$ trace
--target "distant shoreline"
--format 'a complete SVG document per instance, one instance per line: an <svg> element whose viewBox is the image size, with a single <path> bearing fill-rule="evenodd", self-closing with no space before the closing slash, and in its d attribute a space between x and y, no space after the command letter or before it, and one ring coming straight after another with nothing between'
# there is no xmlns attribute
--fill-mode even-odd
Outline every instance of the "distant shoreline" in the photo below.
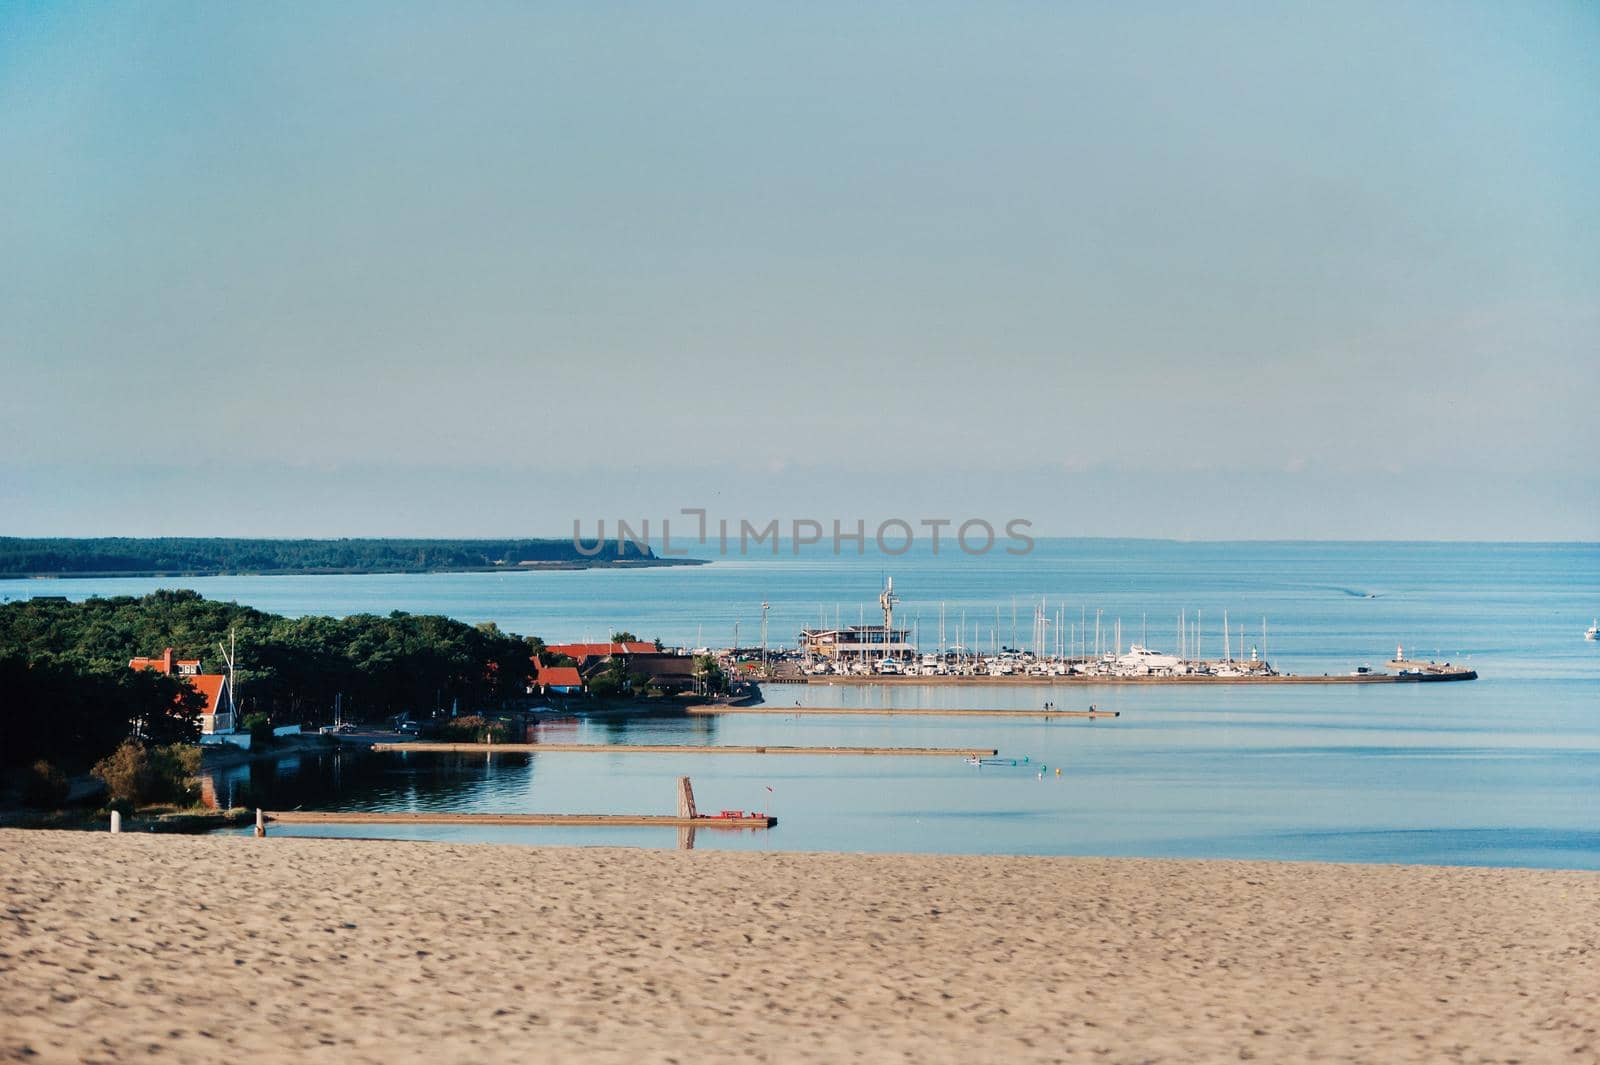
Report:
<svg viewBox="0 0 1600 1065"><path fill-rule="evenodd" d="M79 579L421 573L504 572L702 565L708 560L657 556L647 545L601 541L589 548L572 540L528 538L463 540L387 538L301 539L152 537L54 538L0 537L0 579Z"/></svg>
<svg viewBox="0 0 1600 1065"><path fill-rule="evenodd" d="M349 567L258 569L249 568L116 570L59 572L21 572L0 574L0 580L36 580L40 581L89 579L248 576L377 575L419 575L453 573L524 573L597 569L635 569L708 565L714 560L685 558L642 558L623 560L598 560L589 561L567 560L528 563L508 566L444 566L420 568L386 567Z"/></svg>

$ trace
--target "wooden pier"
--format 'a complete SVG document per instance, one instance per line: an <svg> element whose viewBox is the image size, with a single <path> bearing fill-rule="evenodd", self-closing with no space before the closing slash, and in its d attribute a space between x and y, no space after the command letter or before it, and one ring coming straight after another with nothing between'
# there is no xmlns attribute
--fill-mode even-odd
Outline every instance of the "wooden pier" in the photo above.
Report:
<svg viewBox="0 0 1600 1065"><path fill-rule="evenodd" d="M940 757L984 757L996 755L998 751L992 748L945 747L836 747L745 745L620 744L522 743L452 743L409 742L372 744L371 750L389 752L484 754L656 754L727 755L791 755L804 756L827 755Z"/></svg>
<svg viewBox="0 0 1600 1065"><path fill-rule="evenodd" d="M776 825L777 817L763 814L738 817L610 814L492 814L437 812L353 812L267 811L264 815L267 822L286 824L467 824L485 826L640 827L675 827L701 829L765 829Z"/></svg>
<svg viewBox="0 0 1600 1065"><path fill-rule="evenodd" d="M702 815L697 811L690 777L679 777L677 781L677 813L673 815L520 813L503 814L432 811L351 812L347 811L256 811L255 836L266 836L266 823L354 825L389 824L431 825L436 824L463 824L496 827L670 827L678 830L679 849L693 849L696 829L767 829L777 825L777 817L763 813L740 810L724 810L715 815ZM112 831L119 831L119 816L113 812Z"/></svg>
<svg viewBox="0 0 1600 1065"><path fill-rule="evenodd" d="M915 708L856 708L801 706L737 706L712 704L691 706L684 711L691 715L755 714L780 716L795 715L868 716L942 716L984 718L1001 717L1037 718L1075 718L1084 719L1117 718L1121 712L1092 709L1088 710Z"/></svg>

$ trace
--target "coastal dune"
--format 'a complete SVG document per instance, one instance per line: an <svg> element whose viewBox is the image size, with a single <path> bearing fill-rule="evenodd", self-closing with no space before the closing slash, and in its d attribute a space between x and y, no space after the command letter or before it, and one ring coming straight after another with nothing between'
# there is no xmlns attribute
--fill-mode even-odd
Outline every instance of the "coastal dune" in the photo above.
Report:
<svg viewBox="0 0 1600 1065"><path fill-rule="evenodd" d="M0 1058L22 1061L562 1062L877 1061L1594 1061L1600 1054L1600 874L1559 871L1202 861L650 851L287 838L145 836L0 830Z"/></svg>

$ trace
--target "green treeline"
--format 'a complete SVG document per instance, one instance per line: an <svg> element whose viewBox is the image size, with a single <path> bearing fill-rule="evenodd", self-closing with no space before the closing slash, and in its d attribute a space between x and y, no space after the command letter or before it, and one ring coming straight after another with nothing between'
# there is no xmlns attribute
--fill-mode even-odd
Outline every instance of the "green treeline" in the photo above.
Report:
<svg viewBox="0 0 1600 1065"><path fill-rule="evenodd" d="M128 669L125 657L120 670L92 668L70 656L46 655L33 662L4 641L0 641L0 768L21 766L39 759L79 769L86 768L136 732L154 745L193 741L199 735L199 714L205 699L177 678Z"/></svg>
<svg viewBox="0 0 1600 1065"><path fill-rule="evenodd" d="M264 714L270 724L326 724L338 695L347 719L374 721L404 712L423 715L456 704L462 713L498 708L526 694L532 655L543 652L543 642L502 632L492 623L474 626L440 616L405 614L286 618L235 604L210 601L191 591L160 591L141 597L96 598L77 603L56 599L33 599L0 604L0 764L18 766L44 759L81 768L108 754L136 728L152 744L194 738L200 698L176 679L128 669L129 658L159 655L170 645L180 659L200 659L204 673L225 672L219 647L233 635L237 649L237 703L242 719Z"/></svg>
<svg viewBox="0 0 1600 1065"><path fill-rule="evenodd" d="M626 543L627 553L619 556L617 540L606 541L592 558L581 554L569 539L452 540L386 539L291 540L215 538L30 538L0 537L0 576L138 573L181 574L315 572L321 571L412 572L513 567L523 563L581 565L609 564L619 560L658 561L647 546L642 556L634 544ZM586 551L596 548L593 539L585 540Z"/></svg>

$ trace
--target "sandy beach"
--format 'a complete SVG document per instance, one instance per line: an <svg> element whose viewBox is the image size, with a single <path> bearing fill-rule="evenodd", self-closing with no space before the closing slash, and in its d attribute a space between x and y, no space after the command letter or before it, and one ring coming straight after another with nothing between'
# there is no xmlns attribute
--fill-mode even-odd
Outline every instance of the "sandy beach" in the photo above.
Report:
<svg viewBox="0 0 1600 1065"><path fill-rule="evenodd" d="M0 1057L20 1061L564 1062L873 1061L1339 1061L1586 1062L1600 1058L1600 875L1582 872L1241 862L675 852L300 839L0 831Z"/></svg>

